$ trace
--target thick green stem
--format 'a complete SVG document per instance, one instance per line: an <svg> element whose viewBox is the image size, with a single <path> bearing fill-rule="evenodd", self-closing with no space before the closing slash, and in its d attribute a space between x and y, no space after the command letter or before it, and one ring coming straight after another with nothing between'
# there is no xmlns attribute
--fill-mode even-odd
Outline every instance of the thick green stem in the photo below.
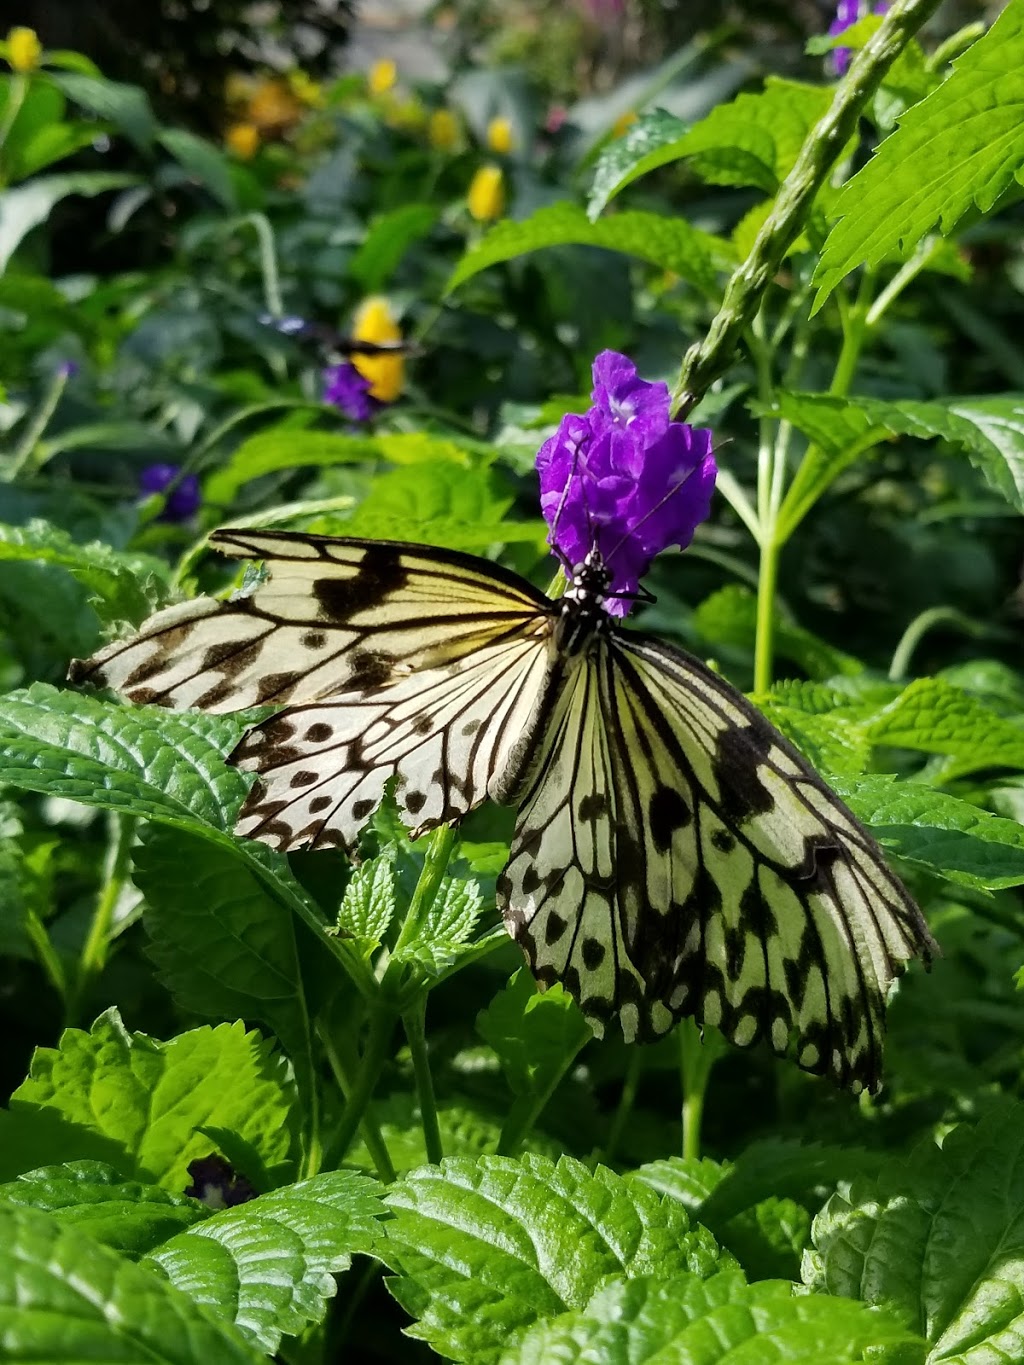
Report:
<svg viewBox="0 0 1024 1365"><path fill-rule="evenodd" d="M330 1171L337 1168L343 1160L356 1133L365 1120L366 1113L384 1066L389 1058L391 1041L396 1019L395 1012L388 1008L378 1007L370 1015L366 1044L338 1127L324 1153L322 1169Z"/></svg>
<svg viewBox="0 0 1024 1365"><path fill-rule="evenodd" d="M772 208L747 258L729 280L722 307L711 324L707 336L685 355L674 393L674 417L685 418L714 380L733 363L735 353L757 312L766 289L775 276L787 250L804 224L814 199L840 155L856 132L859 113L910 39L937 8L941 0L897 0L838 86L831 108L806 138L794 167L779 190Z"/></svg>
<svg viewBox="0 0 1024 1365"><path fill-rule="evenodd" d="M440 1131L425 1031L425 1015L427 992L423 991L414 1003L403 1012L402 1020L412 1059L427 1160L433 1164L439 1164L444 1155Z"/></svg>
<svg viewBox="0 0 1024 1365"><path fill-rule="evenodd" d="M393 957L398 958L406 947L417 942L448 866L455 844L455 831L451 826L443 825L435 831L429 842L423 868L393 951Z"/></svg>
<svg viewBox="0 0 1024 1365"><path fill-rule="evenodd" d="M773 673L775 606L780 546L771 527L771 537L763 540L760 549L758 582L754 673L754 692L763 693L771 686Z"/></svg>
<svg viewBox="0 0 1024 1365"><path fill-rule="evenodd" d="M679 1029L681 1078L683 1095L682 1112L682 1157L697 1159L700 1155L701 1128L707 1087L714 1063L722 1050L723 1040L717 1030L707 1029L702 1037L701 1031L693 1019L683 1019Z"/></svg>

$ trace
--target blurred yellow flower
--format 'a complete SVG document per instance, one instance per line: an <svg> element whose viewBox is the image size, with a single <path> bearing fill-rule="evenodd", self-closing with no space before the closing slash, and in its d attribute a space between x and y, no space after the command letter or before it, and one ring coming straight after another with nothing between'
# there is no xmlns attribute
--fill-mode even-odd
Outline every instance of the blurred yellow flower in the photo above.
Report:
<svg viewBox="0 0 1024 1365"><path fill-rule="evenodd" d="M254 88L244 110L244 120L253 124L265 136L283 133L302 118L302 107L296 95L285 80L276 77L261 80Z"/></svg>
<svg viewBox="0 0 1024 1365"><path fill-rule="evenodd" d="M377 61L371 66L367 78L369 92L375 96L383 95L394 87L397 79L397 67L393 60L384 58Z"/></svg>
<svg viewBox="0 0 1024 1365"><path fill-rule="evenodd" d="M9 63L14 71L22 73L31 72L39 66L43 48L35 31L29 27L19 26L10 29L7 38Z"/></svg>
<svg viewBox="0 0 1024 1365"><path fill-rule="evenodd" d="M450 150L457 144L459 135L459 126L456 117L450 110L442 108L432 112L428 122L428 138L431 146L438 150Z"/></svg>
<svg viewBox="0 0 1024 1365"><path fill-rule="evenodd" d="M491 119L487 127L486 136L487 146L494 152L501 155L508 155L516 147L516 140L511 122L507 117L499 116Z"/></svg>
<svg viewBox="0 0 1024 1365"><path fill-rule="evenodd" d="M253 123L245 122L239 122L229 126L225 134L225 144L229 151L240 160L251 160L256 153L260 144L260 135L259 130Z"/></svg>
<svg viewBox="0 0 1024 1365"><path fill-rule="evenodd" d="M503 172L499 166L489 163L477 170L470 185L467 196L467 203L470 214L476 221L483 222L493 221L503 215L505 208L505 193Z"/></svg>
<svg viewBox="0 0 1024 1365"><path fill-rule="evenodd" d="M427 110L419 100L414 98L391 103L384 116L385 121L389 127L412 132L418 132L423 129L427 122L428 118Z"/></svg>
<svg viewBox="0 0 1024 1365"><path fill-rule="evenodd" d="M382 402L393 402L401 393L404 381L404 357L400 354L386 354L370 356L356 354L351 357L351 363L370 383L369 395ZM353 320L352 335L354 339L378 343L402 340L402 334L386 296L372 295L366 298L358 309Z"/></svg>
<svg viewBox="0 0 1024 1365"><path fill-rule="evenodd" d="M612 126L611 135L613 139L621 138L628 128L638 121L638 114L633 110L627 110L618 116Z"/></svg>

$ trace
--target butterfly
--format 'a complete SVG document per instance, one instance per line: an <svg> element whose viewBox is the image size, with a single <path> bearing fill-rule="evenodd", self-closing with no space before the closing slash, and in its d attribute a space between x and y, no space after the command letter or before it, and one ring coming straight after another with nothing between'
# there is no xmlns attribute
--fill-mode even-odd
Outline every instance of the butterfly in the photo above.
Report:
<svg viewBox="0 0 1024 1365"><path fill-rule="evenodd" d="M422 354L421 348L413 341L402 339L390 341L372 341L344 334L329 325L308 320L296 315L277 316L269 313L259 314L258 321L283 336L297 341L314 343L331 357L394 355L413 356Z"/></svg>
<svg viewBox="0 0 1024 1365"><path fill-rule="evenodd" d="M408 543L333 538L288 532L223 529L210 538L227 555L264 561L269 575L252 590L224 602L202 597L157 613L133 636L73 665L70 678L113 687L133 701L222 712L269 704L283 709L247 732L229 760L258 777L239 816L237 832L283 850L350 847L391 779L417 834L462 817L486 799L519 809L509 858L496 888L500 912L541 984L563 982L598 1033L616 1016L627 1041L662 1036L682 1015L716 1027L739 1046L765 1039L774 1051L855 1091L879 1086L886 995L908 959L934 950L925 922L872 837L794 748L738 691L694 656L616 622L604 608L611 576L596 548L574 569L564 596L553 600L501 565L464 553Z"/></svg>

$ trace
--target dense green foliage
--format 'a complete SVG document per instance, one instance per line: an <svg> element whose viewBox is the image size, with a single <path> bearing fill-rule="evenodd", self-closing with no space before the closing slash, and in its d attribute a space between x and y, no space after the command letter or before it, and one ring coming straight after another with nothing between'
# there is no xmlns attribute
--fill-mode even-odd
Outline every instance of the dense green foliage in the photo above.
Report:
<svg viewBox="0 0 1024 1365"><path fill-rule="evenodd" d="M843 35L861 53L842 82L830 82L818 42L803 75L742 77L711 42L654 74L627 129L572 120L547 134L522 80L478 72L415 94L350 76L324 88L293 79L279 127L240 120L221 147L157 118L141 88L113 82L77 53L37 53L12 34L0 97L0 685L0 911L4 1092L0 1128L0 1358L13 1361L457 1360L462 1361L1016 1361L1024 1338L1024 1010L1024 670L1021 647L1020 516L1024 509L1024 357L1014 325L1024 302L1020 191L1024 181L1024 0L1011 0L989 30L917 37L931 0L901 0ZM914 966L890 1002L884 1091L857 1101L758 1048L744 1053L687 1024L648 1049L597 1040L560 986L540 995L495 914L494 885L508 850L510 812L490 808L413 843L387 799L366 827L357 867L336 852L280 854L231 833L250 780L224 760L255 715L173 714L64 685L67 665L176 599L238 585L205 538L225 523L423 541L500 558L542 586L551 576L532 460L562 414L585 407L592 357L605 346L630 354L647 378L666 377L690 420L714 427L721 471L714 514L688 551L657 563L642 623L707 658L752 695L874 832L920 903L944 954L928 974ZM364 296L383 292L419 353L388 371L401 393L358 428L322 399L324 355L259 319L298 315L345 328ZM218 1153L258 1196L219 1210L187 1194L190 1162ZM488 161L502 168L504 206L473 179ZM139 479L154 463L175 467L155 494Z"/></svg>

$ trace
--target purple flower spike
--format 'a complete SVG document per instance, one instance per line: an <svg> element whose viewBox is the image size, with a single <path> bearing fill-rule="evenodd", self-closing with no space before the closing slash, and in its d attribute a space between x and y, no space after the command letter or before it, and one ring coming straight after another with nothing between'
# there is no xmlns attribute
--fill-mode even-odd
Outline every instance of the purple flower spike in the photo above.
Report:
<svg viewBox="0 0 1024 1365"><path fill-rule="evenodd" d="M839 0L836 16L828 30L829 36L836 37L843 33L860 19L869 13L881 16L888 10L888 4L884 1L873 6L861 0ZM831 63L836 76L844 75L849 66L851 58L851 49L837 46L831 53Z"/></svg>
<svg viewBox="0 0 1024 1365"><path fill-rule="evenodd" d="M193 473L182 476L167 498L158 520L169 522L184 522L193 516L199 508L201 501L198 479ZM180 476L180 467L172 464L158 463L146 467L139 476L139 488L141 493L147 496L164 492Z"/></svg>
<svg viewBox="0 0 1024 1365"><path fill-rule="evenodd" d="M334 406L353 422L366 423L379 411L380 403L370 395L371 381L366 378L350 362L343 362L323 370L325 385L323 401Z"/></svg>
<svg viewBox="0 0 1024 1365"><path fill-rule="evenodd" d="M717 470L712 451L712 432L671 421L668 385L643 381L629 359L608 350L597 357L593 366L593 407L584 415L567 415L537 455L542 511L550 526L549 542L569 569L581 564L590 549L598 548L611 576L607 609L613 615L626 615L631 602L618 594L634 594L655 555L672 544L686 548L698 524L708 516Z"/></svg>

